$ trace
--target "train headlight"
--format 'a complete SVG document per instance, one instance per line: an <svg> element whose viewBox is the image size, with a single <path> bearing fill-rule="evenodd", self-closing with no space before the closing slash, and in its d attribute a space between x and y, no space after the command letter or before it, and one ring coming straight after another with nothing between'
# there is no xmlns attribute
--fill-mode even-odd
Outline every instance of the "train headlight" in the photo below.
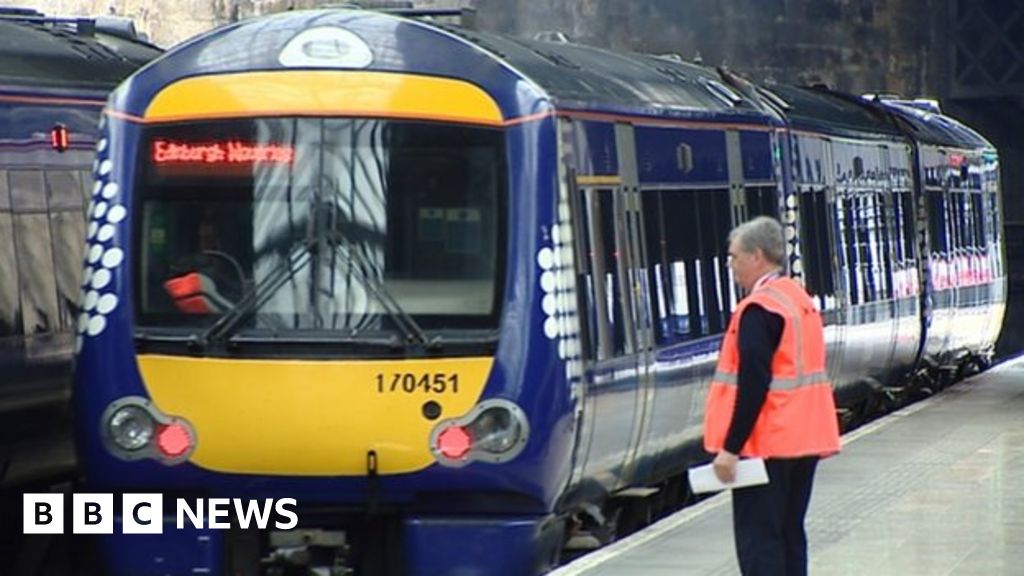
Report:
<svg viewBox="0 0 1024 576"><path fill-rule="evenodd" d="M130 452L140 450L149 444L154 435L155 423L151 415L143 408L133 405L128 405L116 410L109 420L108 426L110 439L120 448Z"/></svg>
<svg viewBox="0 0 1024 576"><path fill-rule="evenodd" d="M503 406L493 406L481 412L469 427L469 434L475 439L473 447L495 455L505 453L514 448L522 435L522 423L514 414L512 410Z"/></svg>
<svg viewBox="0 0 1024 576"><path fill-rule="evenodd" d="M168 465L174 465L185 461L193 453L196 446L196 434L190 424L180 417L166 415L160 411L146 398L135 396L119 398L106 407L100 422L101 436L108 451L119 458L130 461L146 458L151 458Z"/></svg>
<svg viewBox="0 0 1024 576"><path fill-rule="evenodd" d="M524 412L512 402L502 399L492 399L480 403L463 417L440 422L435 428L431 436L431 448L438 462L445 466L460 467L474 461L501 463L516 457L525 447L529 433L529 425Z"/></svg>

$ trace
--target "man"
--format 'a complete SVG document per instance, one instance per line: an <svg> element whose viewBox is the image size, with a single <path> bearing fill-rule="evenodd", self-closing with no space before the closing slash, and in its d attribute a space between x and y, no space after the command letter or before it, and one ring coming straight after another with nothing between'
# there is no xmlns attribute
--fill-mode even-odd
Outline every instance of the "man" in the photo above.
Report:
<svg viewBox="0 0 1024 576"><path fill-rule="evenodd" d="M735 541L740 568L744 576L806 575L807 559L804 521L818 459L839 452L838 425L832 391L825 365L826 352L821 317L802 285L784 275L785 245L782 227L777 220L761 216L736 227L729 235L729 259L736 280L747 294L734 311L721 348L718 366L710 387L705 414L705 449L716 455L712 466L719 479L727 483L734 480L739 456L765 458L769 484L733 490L733 516Z"/></svg>

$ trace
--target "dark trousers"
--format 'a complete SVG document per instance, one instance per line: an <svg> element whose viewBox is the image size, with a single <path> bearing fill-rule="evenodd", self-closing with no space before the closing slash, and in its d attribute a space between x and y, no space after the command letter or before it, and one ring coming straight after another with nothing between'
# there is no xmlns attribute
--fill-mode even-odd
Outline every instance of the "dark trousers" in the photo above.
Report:
<svg viewBox="0 0 1024 576"><path fill-rule="evenodd" d="M732 490L735 541L741 573L745 576L805 576L807 572L807 548L804 521L812 490L814 475L819 458L815 456L790 459L767 459L766 466L770 482L766 485Z"/></svg>

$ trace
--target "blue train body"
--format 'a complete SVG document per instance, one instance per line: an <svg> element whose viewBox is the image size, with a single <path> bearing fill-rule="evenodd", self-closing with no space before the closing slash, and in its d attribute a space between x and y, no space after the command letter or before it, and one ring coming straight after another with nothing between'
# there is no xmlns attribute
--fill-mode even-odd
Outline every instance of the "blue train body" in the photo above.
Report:
<svg viewBox="0 0 1024 576"><path fill-rule="evenodd" d="M792 273L804 279L828 318L830 371L844 407L860 405L865 388L901 385L923 365L954 366L990 355L1005 297L995 150L981 138L941 116L809 89L780 89L776 95L701 67L577 46L516 40L386 15L351 11L294 12L231 25L182 45L129 79L113 94L104 121L92 200L76 378L78 438L90 489L166 494L162 536L112 534L105 539L105 574L259 574L270 563L347 565L364 574L529 574L550 568L575 523L611 524L633 487L672 491L687 463L698 459L704 396L724 327L739 295L726 267L725 235L734 224L758 213L779 216L786 226ZM327 557L284 560L289 535L271 530L175 529L177 498L297 498L300 528ZM952 153L965 179L928 185L931 172L947 172ZM931 138L910 137L906 123L953 126ZM968 317L979 325L972 335L939 328ZM175 264L190 251L221 264Z"/></svg>

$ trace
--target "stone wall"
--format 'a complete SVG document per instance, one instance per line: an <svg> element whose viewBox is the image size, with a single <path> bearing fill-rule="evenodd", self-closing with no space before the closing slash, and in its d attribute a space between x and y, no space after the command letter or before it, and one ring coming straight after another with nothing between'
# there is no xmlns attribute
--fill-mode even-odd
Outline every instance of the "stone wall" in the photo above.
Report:
<svg viewBox="0 0 1024 576"><path fill-rule="evenodd" d="M342 4L340 0L329 1L315 0L0 0L0 7L18 6L36 9L50 16L76 16L109 14L133 18L138 31L147 35L154 44L167 48L194 36L225 24L256 15L267 14L292 9L313 8L330 4ZM417 7L433 7L444 8L470 6L473 0L416 0Z"/></svg>
<svg viewBox="0 0 1024 576"><path fill-rule="evenodd" d="M477 0L481 26L526 35L558 29L581 43L653 53L677 53L690 60L698 56L707 64L724 64L757 78L799 83L820 82L853 92L886 91L910 95L940 95L946 85L943 40L947 0L568 0L550 3L533 0Z"/></svg>
<svg viewBox="0 0 1024 576"><path fill-rule="evenodd" d="M910 95L941 95L946 84L942 40L947 0L453 0L416 0L417 7L477 7L480 28L529 36L541 31L560 31L579 42L606 47L656 53L677 53L689 59L699 56L708 64L724 64L757 78L791 82L821 82L853 92L887 91ZM115 14L132 18L138 28L159 46L168 47L220 25L261 14L327 5L324 0L0 0L0 6L30 6L51 15Z"/></svg>

